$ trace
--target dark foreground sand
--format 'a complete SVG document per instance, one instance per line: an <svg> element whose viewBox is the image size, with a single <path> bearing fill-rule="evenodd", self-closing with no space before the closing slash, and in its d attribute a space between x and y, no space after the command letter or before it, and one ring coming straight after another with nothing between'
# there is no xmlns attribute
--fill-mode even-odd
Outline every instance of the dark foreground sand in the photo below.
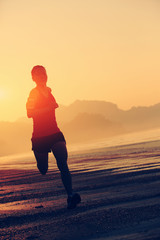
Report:
<svg viewBox="0 0 160 240"><path fill-rule="evenodd" d="M52 169L46 176L41 176L37 170L7 169L0 171L0 239L24 239L29 240L33 239L44 240L80 240L84 239L117 240L160 240L160 142L151 142L153 143L136 144L128 146L123 146L115 148L105 149L76 156L72 156L70 163L73 179L74 189L82 195L82 203L74 210L66 210L66 196L62 186L59 174L56 170Z"/></svg>

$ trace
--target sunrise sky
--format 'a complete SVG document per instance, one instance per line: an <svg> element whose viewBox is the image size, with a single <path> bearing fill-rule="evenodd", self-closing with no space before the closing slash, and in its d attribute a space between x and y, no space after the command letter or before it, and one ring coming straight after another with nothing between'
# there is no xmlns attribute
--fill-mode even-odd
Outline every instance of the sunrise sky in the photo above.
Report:
<svg viewBox="0 0 160 240"><path fill-rule="evenodd" d="M83 100L103 100L115 103L122 109L128 109L133 106L148 106L160 102L160 2L159 0L46 0L0 0L0 72L0 120L13 120L26 115L25 108L26 100L30 90L35 86L31 79L30 72L34 65L40 64L46 67L48 74L48 84L53 90L54 95L58 103L68 105L77 99Z"/></svg>

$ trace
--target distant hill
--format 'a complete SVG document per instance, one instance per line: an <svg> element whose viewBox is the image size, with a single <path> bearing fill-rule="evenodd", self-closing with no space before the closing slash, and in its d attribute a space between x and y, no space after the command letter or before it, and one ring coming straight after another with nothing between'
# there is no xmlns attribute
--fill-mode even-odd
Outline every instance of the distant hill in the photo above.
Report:
<svg viewBox="0 0 160 240"><path fill-rule="evenodd" d="M124 130L120 123L112 122L111 121L106 119L103 115L98 114L84 113L79 113L74 119L69 122L62 125L61 128L70 143L75 142L79 142L94 141L94 140L107 137L122 133L124 132Z"/></svg>
<svg viewBox="0 0 160 240"><path fill-rule="evenodd" d="M149 107L134 107L127 111L122 110L118 108L115 104L103 101L81 101L77 100L72 104L68 106L60 106L56 111L56 113L58 124L64 133L68 143L96 141L96 139L105 138L109 137L114 135L121 134L128 132L138 131L147 129L158 128L160 127L160 103ZM31 147L31 143L30 141L32 130L32 120L25 117L19 119L15 122L0 122L0 156L10 154L30 151Z"/></svg>
<svg viewBox="0 0 160 240"><path fill-rule="evenodd" d="M126 131L133 131L153 128L158 127L160 127L160 103L157 104L152 106L146 107L133 107L130 109L126 111L119 109L115 104L103 101L83 101L77 100L72 104L68 106L67 107L63 106L57 110L57 120L61 123L69 122L73 119L79 114L82 113L99 114L103 116L112 122L115 122L121 124Z"/></svg>
<svg viewBox="0 0 160 240"><path fill-rule="evenodd" d="M160 103L157 104L152 106L146 107L133 107L129 110L128 111L124 111L123 114L117 116L120 122L124 124L127 130L131 131L138 130L142 130L156 128L160 127Z"/></svg>
<svg viewBox="0 0 160 240"><path fill-rule="evenodd" d="M114 104L109 102L101 101L96 101L76 100L75 102L68 106L60 106L59 110L58 108L56 114L58 121L63 122L68 122L74 119L77 115L82 113L95 114L99 114L104 116L108 119L115 119L115 116L118 114L122 114L120 113L124 111L122 110L121 110Z"/></svg>

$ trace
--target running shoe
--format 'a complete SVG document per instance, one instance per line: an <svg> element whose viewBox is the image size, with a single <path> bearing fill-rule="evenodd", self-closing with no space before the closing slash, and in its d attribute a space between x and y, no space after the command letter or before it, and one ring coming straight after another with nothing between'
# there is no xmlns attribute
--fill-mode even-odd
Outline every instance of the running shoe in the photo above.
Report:
<svg viewBox="0 0 160 240"><path fill-rule="evenodd" d="M68 209L72 209L76 208L77 204L79 204L81 202L81 198L79 194L77 193L73 194L73 196L69 197L68 196L67 202L68 206L67 207Z"/></svg>

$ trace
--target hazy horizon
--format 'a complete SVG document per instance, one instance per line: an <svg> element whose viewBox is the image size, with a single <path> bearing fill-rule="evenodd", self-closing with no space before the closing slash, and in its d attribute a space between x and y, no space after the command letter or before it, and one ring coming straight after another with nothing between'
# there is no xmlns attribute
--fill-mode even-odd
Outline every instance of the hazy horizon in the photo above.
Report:
<svg viewBox="0 0 160 240"><path fill-rule="evenodd" d="M146 107L148 108L158 104L160 104L160 101L154 104L148 105L144 106L146 105L137 105L137 106L135 105L131 106L127 109L120 108L117 103L107 101L105 100L88 100L84 99L80 100L81 99L77 99L75 100L69 104L63 104L59 103L59 107L57 111L56 109L56 114L58 110L59 111L60 108L61 110L61 107L68 107L72 105L77 102L99 102L110 103L116 106L119 110L126 111L126 112L133 109L134 108L141 108ZM26 118L27 120L27 115L26 110L24 114L25 115L20 115L12 119L5 119L1 118L1 115L0 118L0 122L15 122L21 119ZM31 120L30 118L29 120ZM82 110L83 112L83 109Z"/></svg>

